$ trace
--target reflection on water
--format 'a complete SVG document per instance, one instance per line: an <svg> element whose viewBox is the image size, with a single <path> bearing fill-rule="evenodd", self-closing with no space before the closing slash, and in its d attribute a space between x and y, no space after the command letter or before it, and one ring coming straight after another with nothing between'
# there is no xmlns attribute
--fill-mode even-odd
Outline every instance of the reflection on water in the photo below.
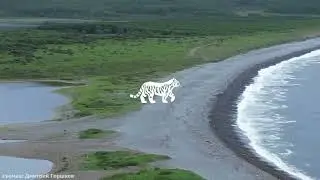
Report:
<svg viewBox="0 0 320 180"><path fill-rule="evenodd" d="M0 143L9 143L20 142L24 142L27 140L0 140Z"/></svg>
<svg viewBox="0 0 320 180"><path fill-rule="evenodd" d="M0 156L0 180L16 180L27 179L32 180L32 178L28 178L28 176L48 173L52 168L53 167L53 163L49 161L45 160L28 159L12 157ZM26 140L0 140L0 143L8 143L23 142Z"/></svg>
<svg viewBox="0 0 320 180"><path fill-rule="evenodd" d="M33 180L29 178L27 178L27 175L32 175L43 174L47 173L52 169L53 165L54 164L49 161L45 160L37 160L20 158L10 157L0 156L0 180L6 180L10 179L11 180L17 180L26 179ZM12 176L12 175L17 177L9 177L7 176Z"/></svg>
<svg viewBox="0 0 320 180"><path fill-rule="evenodd" d="M21 24L15 23L6 23L0 22L0 30L11 30L19 28L21 29L22 28L33 28L37 26L39 25L33 24L23 24L19 23Z"/></svg>
<svg viewBox="0 0 320 180"><path fill-rule="evenodd" d="M54 118L55 114L53 110L57 107L68 103L68 99L61 95L51 92L58 88L54 87L51 87L36 83L0 83L0 124L16 123L25 122L37 122Z"/></svg>
<svg viewBox="0 0 320 180"><path fill-rule="evenodd" d="M51 92L58 87L51 87L36 83L0 83L0 124L6 124L30 122L37 122L54 118L55 113L54 109L69 102L68 99L61 95ZM44 174L50 171L53 166L52 162L45 160L28 159L12 157L0 156L0 180L16 180L27 179L32 180L32 178L26 178L26 175L31 175ZM12 143L21 142L24 140L0 140L0 143ZM12 177L13 175L17 177Z"/></svg>

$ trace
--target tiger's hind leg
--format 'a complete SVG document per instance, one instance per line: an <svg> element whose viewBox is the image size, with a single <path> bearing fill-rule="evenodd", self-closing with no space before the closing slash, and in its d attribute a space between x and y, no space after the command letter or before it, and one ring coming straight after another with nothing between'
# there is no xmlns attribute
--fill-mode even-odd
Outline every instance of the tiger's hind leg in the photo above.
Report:
<svg viewBox="0 0 320 180"><path fill-rule="evenodd" d="M144 94L146 93L142 93L140 96L140 99L141 103L145 104L146 103L148 102L145 100L146 95Z"/></svg>
<svg viewBox="0 0 320 180"><path fill-rule="evenodd" d="M149 101L152 105L153 104L157 102L152 98L154 98L154 94L150 93L148 96Z"/></svg>

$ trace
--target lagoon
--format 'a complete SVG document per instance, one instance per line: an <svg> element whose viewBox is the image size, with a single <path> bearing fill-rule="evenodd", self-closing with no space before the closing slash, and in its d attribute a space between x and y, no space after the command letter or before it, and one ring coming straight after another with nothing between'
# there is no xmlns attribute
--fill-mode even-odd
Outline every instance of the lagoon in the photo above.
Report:
<svg viewBox="0 0 320 180"><path fill-rule="evenodd" d="M55 118L56 114L55 110L58 107L68 103L68 98L59 94L52 92L59 88L57 87L48 86L43 84L30 82L12 82L8 83L0 83L0 125L20 123L27 123L38 122ZM29 175L35 175L48 173L52 169L53 163L49 161L45 160L27 159L23 158L0 156L0 180L10 179L15 180L27 179L32 180L26 176ZM20 140L0 140L0 143L15 143L20 142Z"/></svg>

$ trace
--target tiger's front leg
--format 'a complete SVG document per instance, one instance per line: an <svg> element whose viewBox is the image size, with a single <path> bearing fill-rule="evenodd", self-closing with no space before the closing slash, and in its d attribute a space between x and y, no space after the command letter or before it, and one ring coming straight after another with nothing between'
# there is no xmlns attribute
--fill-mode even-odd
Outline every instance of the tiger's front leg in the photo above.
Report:
<svg viewBox="0 0 320 180"><path fill-rule="evenodd" d="M175 95L172 93L169 94L169 95L171 99L171 101L172 103L175 99Z"/></svg>
<svg viewBox="0 0 320 180"><path fill-rule="evenodd" d="M149 102L152 104L157 102L152 98L154 98L154 94L149 94L148 96Z"/></svg>
<svg viewBox="0 0 320 180"><path fill-rule="evenodd" d="M166 100L168 96L168 94L164 94L162 97L162 102L164 103L168 103L168 101Z"/></svg>

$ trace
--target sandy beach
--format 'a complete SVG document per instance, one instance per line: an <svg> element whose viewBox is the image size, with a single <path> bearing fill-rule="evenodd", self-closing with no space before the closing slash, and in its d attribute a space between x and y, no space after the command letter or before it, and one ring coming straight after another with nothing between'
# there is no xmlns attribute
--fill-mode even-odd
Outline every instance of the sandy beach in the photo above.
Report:
<svg viewBox="0 0 320 180"><path fill-rule="evenodd" d="M173 104L147 104L140 110L112 119L99 119L92 117L62 121L49 121L37 123L9 125L0 130L0 139L24 139L28 142L0 144L0 155L50 160L56 165L50 173L61 174L74 174L76 179L82 180L93 179L106 175L103 171L82 172L77 170L79 158L83 153L99 150L118 150L127 148L144 152L161 154L171 156L171 160L155 163L156 166L175 167L191 170L209 180L254 180L293 179L286 173L281 171L259 159L242 140L237 132L237 128L232 126L236 114L234 107L235 101L251 78L255 76L258 70L289 58L306 53L312 50L320 48L320 37L299 42L295 42L252 51L215 63L206 64L175 73L164 79L174 77L179 80L182 86L175 90L176 100ZM76 133L89 128L112 129L118 131L117 136L96 140L79 140Z"/></svg>

